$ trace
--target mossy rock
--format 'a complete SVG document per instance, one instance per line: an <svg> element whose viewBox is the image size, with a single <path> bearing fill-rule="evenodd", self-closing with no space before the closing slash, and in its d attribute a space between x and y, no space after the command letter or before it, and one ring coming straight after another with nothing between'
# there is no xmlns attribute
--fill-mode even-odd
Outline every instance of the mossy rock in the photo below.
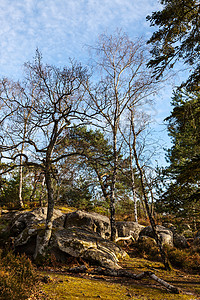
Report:
<svg viewBox="0 0 200 300"><path fill-rule="evenodd" d="M62 252L74 257L78 257L99 265L106 267L115 268L119 268L118 264L119 260L128 257L128 254L120 247L116 244L108 240L104 239L97 234L89 230L84 228L73 227L67 229L57 230L53 235L51 245L52 249L58 249ZM57 258L59 261L59 256Z"/></svg>

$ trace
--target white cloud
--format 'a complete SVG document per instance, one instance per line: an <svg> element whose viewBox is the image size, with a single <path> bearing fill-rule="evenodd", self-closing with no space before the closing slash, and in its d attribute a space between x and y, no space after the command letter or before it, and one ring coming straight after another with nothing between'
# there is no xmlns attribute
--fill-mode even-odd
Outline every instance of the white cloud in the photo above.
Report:
<svg viewBox="0 0 200 300"><path fill-rule="evenodd" d="M127 32L133 37L143 34L144 36L146 31L145 24L146 15L150 13L158 7L157 0L100 0L23 0L0 0L0 35L1 39L0 48L0 75L15 76L23 62L31 59L34 55L36 47L39 47L48 62L55 63L64 64L69 57L77 57L81 59L88 54L83 49L84 44L93 44L99 34L105 31L112 32L118 27Z"/></svg>
<svg viewBox="0 0 200 300"><path fill-rule="evenodd" d="M147 38L149 38L153 30L146 21L146 16L152 12L159 9L160 5L157 0L15 0L0 0L0 77L4 76L13 77L17 79L21 76L23 63L32 59L37 46L41 51L46 62L59 65L63 65L67 63L69 57L87 61L88 57L87 48L83 45L92 45L97 40L98 35L106 31L110 33L119 28L128 33L131 39L142 35ZM158 112L154 112L157 122L162 122L162 119L168 115L170 107L160 100L156 108ZM169 96L166 101L170 101Z"/></svg>

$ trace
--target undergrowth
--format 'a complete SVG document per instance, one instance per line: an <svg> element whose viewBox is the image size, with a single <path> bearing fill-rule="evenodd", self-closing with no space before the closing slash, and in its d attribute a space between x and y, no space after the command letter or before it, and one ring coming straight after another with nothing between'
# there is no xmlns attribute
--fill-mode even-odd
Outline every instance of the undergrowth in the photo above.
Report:
<svg viewBox="0 0 200 300"><path fill-rule="evenodd" d="M193 249L192 247L188 249L178 249L173 247L167 246L165 248L169 259L172 265L173 266L181 269L190 273L199 273L200 271L200 254Z"/></svg>
<svg viewBox="0 0 200 300"><path fill-rule="evenodd" d="M25 255L19 256L20 255L15 255L11 252L9 252L4 256L0 252L0 299L3 300L7 299L12 300L23 300L28 298L31 294L38 281L36 271L30 260Z"/></svg>
<svg viewBox="0 0 200 300"><path fill-rule="evenodd" d="M170 245L165 245L164 248L165 250L172 267L178 268L189 273L199 273L200 271L200 251L198 251L193 247L188 248L190 249L178 249L174 247L168 246ZM138 257L147 259L153 261L157 261L162 262L158 247L157 246L154 240L150 238L148 238L143 241L133 243L129 247L129 249L125 249L131 257Z"/></svg>

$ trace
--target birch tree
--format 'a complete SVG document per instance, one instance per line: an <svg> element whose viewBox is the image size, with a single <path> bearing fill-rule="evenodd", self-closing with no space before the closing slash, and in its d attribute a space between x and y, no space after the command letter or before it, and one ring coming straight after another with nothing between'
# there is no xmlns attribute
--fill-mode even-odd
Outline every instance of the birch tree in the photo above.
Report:
<svg viewBox="0 0 200 300"><path fill-rule="evenodd" d="M144 168L141 166L140 159L140 154L137 149L137 143L138 137L140 134L145 128L145 122L144 122L142 127L137 130L136 131L135 116L135 110L134 108L130 106L129 108L130 114L130 125L132 140L131 151L133 155L135 162L136 167L138 171L140 180L143 197L148 217L152 228L153 234L157 244L160 251L161 256L166 269L170 270L171 268L166 254L163 248L162 243L158 234L157 233L156 228L156 224L149 206L149 200L147 188L148 185L145 176Z"/></svg>
<svg viewBox="0 0 200 300"><path fill-rule="evenodd" d="M112 151L113 155L112 162L112 181L110 195L110 211L111 233L111 239L115 240L116 233L115 224L115 201L116 195L115 191L118 166L118 158L120 149L122 145L119 138L119 128L127 112L127 106L131 103L137 104L148 96L152 92L155 82L154 78L151 73L151 70L146 68L146 64L148 60L148 52L144 46L144 42L141 40L132 41L127 35L117 31L114 35L109 36L104 34L100 36L97 46L93 49L96 55L95 60L96 65L95 66L99 68L99 74L100 78L96 85L87 84L87 90L90 101L90 106L93 111L99 114L100 117L96 123L97 126L104 126L104 130L107 132L112 143ZM95 74L95 79L97 78L97 74Z"/></svg>

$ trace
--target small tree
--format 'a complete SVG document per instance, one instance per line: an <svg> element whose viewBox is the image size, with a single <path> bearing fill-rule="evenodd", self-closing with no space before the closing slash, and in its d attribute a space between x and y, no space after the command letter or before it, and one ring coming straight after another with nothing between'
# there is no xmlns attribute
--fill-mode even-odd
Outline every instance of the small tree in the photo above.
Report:
<svg viewBox="0 0 200 300"><path fill-rule="evenodd" d="M70 135L71 139L71 143L76 151L81 152L80 162L80 166L86 167L92 175L92 181L94 181L94 176L96 176L102 192L105 201L109 203L110 197L108 190L110 186L110 177L112 157L112 147L109 143L105 138L103 133L99 130L94 131L85 127L75 128L71 131Z"/></svg>

